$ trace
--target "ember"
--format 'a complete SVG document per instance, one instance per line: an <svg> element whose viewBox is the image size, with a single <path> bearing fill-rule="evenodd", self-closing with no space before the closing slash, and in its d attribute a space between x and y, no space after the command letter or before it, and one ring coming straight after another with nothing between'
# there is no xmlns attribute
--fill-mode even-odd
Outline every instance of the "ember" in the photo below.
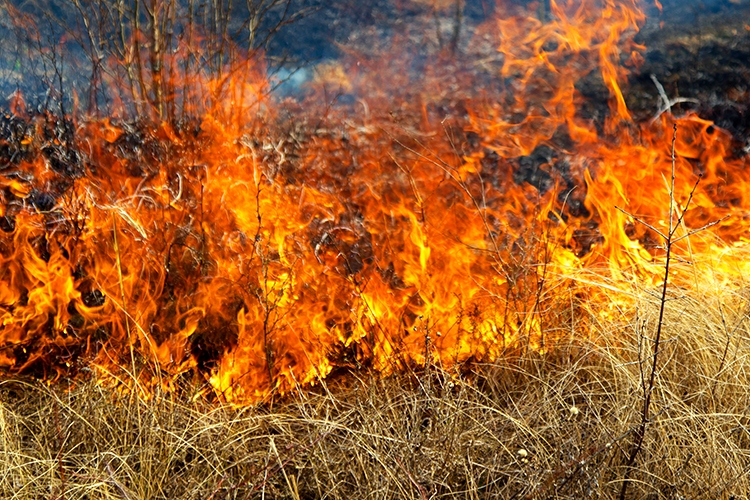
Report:
<svg viewBox="0 0 750 500"><path fill-rule="evenodd" d="M634 120L626 103L628 75L639 70L644 48L633 40L646 17L639 1L552 2L545 20L524 6L498 5L495 18L478 27L466 51L471 54L490 41L498 52L486 60L461 63L445 50L414 72L412 60L354 55L307 84L305 101L291 102L268 98L269 82L252 59L218 81L206 78L172 104L184 106L197 121L175 119L166 95L151 103L150 120L88 119L69 123L47 116L28 118L20 93L0 125L0 318L0 367L5 374L25 373L52 379L93 369L103 384L146 393L188 379L208 382L205 391L232 402L251 402L319 381L336 371L368 368L383 373L430 364L456 369L475 361L492 360L524 348L546 353L564 336L587 337L587 324L629 314L627 295L610 293L620 288L657 286L663 278L664 253L655 231L666 228L673 124L676 128L677 212L685 210L689 194L700 177L680 235L718 220L710 229L681 240L672 250L686 262L676 265L672 279L676 286L740 281L748 271L746 229L750 171L731 134L695 114L671 115L668 104L652 122ZM578 86L584 78L599 82L608 95L608 113L594 107ZM331 84L341 87L341 104L329 107ZM201 88L209 95L223 97L198 103Z"/></svg>

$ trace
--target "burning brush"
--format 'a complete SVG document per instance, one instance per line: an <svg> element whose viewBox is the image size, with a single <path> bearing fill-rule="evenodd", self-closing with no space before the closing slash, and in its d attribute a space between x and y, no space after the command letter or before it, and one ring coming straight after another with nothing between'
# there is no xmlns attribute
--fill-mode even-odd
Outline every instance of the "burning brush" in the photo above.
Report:
<svg viewBox="0 0 750 500"><path fill-rule="evenodd" d="M657 233L665 231L664 208L668 200L672 127L678 128L675 146L676 206L683 234L719 219L709 230L678 240L670 251L690 262L673 270L676 287L716 279L740 282L748 270L746 229L750 171L731 134L691 112L677 117L664 109L651 123L633 120L622 85L643 63L644 48L634 38L647 19L639 1L591 0L559 3L552 0L543 23L533 8L500 3L493 19L477 27L464 53L475 53L490 41L497 51L479 62L463 63L447 53L436 54L415 77L399 57L342 59L335 74L346 78L339 105L328 106L324 91L331 78L309 82L306 100L293 102L268 97L269 81L255 57L217 75L165 59L163 72L148 77L160 95L137 89L145 120L63 118L46 114L29 116L19 94L0 124L0 369L7 374L29 374L52 380L94 370L102 384L149 394L188 380L204 385L202 391L232 402L253 402L348 370L369 369L384 373L433 364L452 369L526 349L549 352L566 332L585 339L589 324L628 313L626 294L613 301L608 291L638 282L650 287L662 283L664 255ZM582 83L594 81L608 97L606 110L585 97ZM138 45L142 58L156 51L153 40Z"/></svg>

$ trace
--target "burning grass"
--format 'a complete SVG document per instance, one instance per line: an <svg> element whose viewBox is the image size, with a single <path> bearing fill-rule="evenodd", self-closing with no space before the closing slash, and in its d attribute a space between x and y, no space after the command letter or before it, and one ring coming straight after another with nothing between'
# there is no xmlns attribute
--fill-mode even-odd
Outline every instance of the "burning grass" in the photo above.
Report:
<svg viewBox="0 0 750 500"><path fill-rule="evenodd" d="M318 382L338 370L369 368L387 374L436 363L450 370L501 358L520 341L539 353L553 349L562 330L544 311L596 303L594 321L610 320L632 308L623 296L614 300L603 290L627 288L634 280L651 287L663 280L665 205L670 219L679 218L675 258L696 261L694 275L671 273L676 285L690 287L716 272L736 283L748 269L744 255L750 174L741 139L693 113L675 117L666 110L649 123L633 121L622 92L627 75L638 68L644 48L633 39L646 17L641 3L590 0L580 5L551 3L550 19L524 4L509 4L498 17L476 27L464 61L451 51L412 61L410 40L392 40L393 57L350 55L335 64L340 69L309 83L306 96L283 100L267 95L272 84L257 58L238 60L230 78L175 73L211 99L151 103L154 112L137 121L32 113L17 92L0 124L0 371L62 379L90 369L119 391L166 391L190 378L225 403L254 403ZM585 95L580 81L596 81L604 94L598 101ZM476 67L476 50L492 45L495 57ZM329 103L330 85L339 84L340 102ZM183 121L159 110L182 106ZM705 235L684 235L718 221ZM147 53L162 46L154 41L138 47ZM575 335L585 338L592 333L581 323ZM662 187L671 170L679 184ZM680 129L670 152L673 125Z"/></svg>
<svg viewBox="0 0 750 500"><path fill-rule="evenodd" d="M638 308L632 320L598 323L587 341L577 337L570 311L548 312L566 317L571 334L552 352L541 355L533 350L510 352L497 364L477 365L471 374L449 373L434 365L416 372L380 378L365 370L331 380L311 391L297 391L271 404L241 408L157 393L147 400L102 390L93 380L64 391L61 387L11 379L2 383L0 460L3 464L0 490L4 498L86 498L90 499L183 498L615 498L620 490L628 446L639 423L647 364L646 348L657 317L658 301L646 290L631 290ZM633 498L741 498L750 488L750 439L746 411L750 395L750 327L746 313L747 297L725 289L686 292L668 303L662 354L653 400L654 408L630 492Z"/></svg>

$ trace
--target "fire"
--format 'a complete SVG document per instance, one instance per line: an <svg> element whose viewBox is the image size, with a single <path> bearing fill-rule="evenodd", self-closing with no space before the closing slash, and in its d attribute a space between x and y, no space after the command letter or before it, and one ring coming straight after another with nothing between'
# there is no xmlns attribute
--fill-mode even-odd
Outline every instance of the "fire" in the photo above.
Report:
<svg viewBox="0 0 750 500"><path fill-rule="evenodd" d="M688 287L693 280L740 280L746 271L747 159L733 155L730 135L699 116L662 114L653 124L635 124L625 104L623 85L644 50L632 40L646 17L638 1L590 0L550 4L549 19L540 21L532 11L499 5L498 18L477 30L476 40L491 38L499 51L494 79L485 86L481 74L429 66L417 80L393 57L388 68L370 60L326 66L302 106L266 98L267 81L250 69L236 80L205 83L210 95L219 86L230 91L222 102L203 103L204 117L193 129L162 123L136 127L112 119L77 123L76 154L60 159L61 144L50 144L42 120L28 141L35 151L3 167L0 196L0 366L5 374L28 373L53 379L87 370L97 371L104 383L148 392L172 387L178 380L198 380L222 399L237 402L257 401L300 385L315 384L337 370L366 367L384 373L429 363L454 368L473 361L496 359L519 348L552 349L560 335L554 311L586 301L588 313L606 318L616 314L609 291L634 281L654 286L663 278L663 254L656 234L634 218L665 228L672 124L677 124L676 162L677 202L683 210L690 190L700 176L681 234L716 220L722 222L679 243L679 253L693 265L676 271L675 282ZM610 99L606 118L594 116L575 84L588 75L599 75ZM321 121L323 87L331 82L358 99L351 107L332 108ZM298 130L284 122L287 111L305 124ZM535 155L543 158L531 167L522 163ZM588 335L583 322L574 335Z"/></svg>

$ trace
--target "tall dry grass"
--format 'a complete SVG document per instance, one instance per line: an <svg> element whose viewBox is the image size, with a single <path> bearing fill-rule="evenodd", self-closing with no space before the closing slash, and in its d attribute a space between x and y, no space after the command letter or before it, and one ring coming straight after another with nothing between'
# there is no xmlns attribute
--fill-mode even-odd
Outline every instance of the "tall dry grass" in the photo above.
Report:
<svg viewBox="0 0 750 500"><path fill-rule="evenodd" d="M593 305L589 305L589 335L582 337L570 312L558 311L557 323L566 322L568 330L545 355L519 349L494 363L477 365L468 373L449 373L437 368L379 379L361 371L330 379L325 385L299 391L271 404L239 408L167 393L145 400L100 389L92 379L68 390L28 380L3 381L0 387L0 497L11 499L127 499L356 498L396 499L469 498L615 498L622 486L629 446L640 423L649 336L658 315L659 295L635 287L627 291L633 308L621 313L622 320L597 320ZM668 303L651 415L628 493L629 498L746 498L750 487L750 361L750 326L746 311L747 295L716 286L695 291L679 290Z"/></svg>

